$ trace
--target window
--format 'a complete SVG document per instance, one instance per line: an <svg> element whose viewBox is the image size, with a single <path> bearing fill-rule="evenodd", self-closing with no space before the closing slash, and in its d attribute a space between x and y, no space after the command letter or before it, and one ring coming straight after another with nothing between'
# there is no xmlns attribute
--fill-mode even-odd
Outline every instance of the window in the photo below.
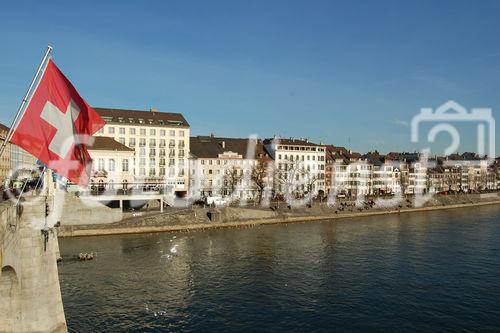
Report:
<svg viewBox="0 0 500 333"><path fill-rule="evenodd" d="M154 156L156 155L156 151L155 148L150 148L149 151L149 156Z"/></svg>
<svg viewBox="0 0 500 333"><path fill-rule="evenodd" d="M175 159L171 158L169 160L169 166L174 166L175 164Z"/></svg>
<svg viewBox="0 0 500 333"><path fill-rule="evenodd" d="M161 131L160 129L160 135L162 136L166 136L166 130L162 129Z"/></svg>
<svg viewBox="0 0 500 333"><path fill-rule="evenodd" d="M165 169L164 167L160 167L159 170L159 176L165 176Z"/></svg>
<svg viewBox="0 0 500 333"><path fill-rule="evenodd" d="M140 168L139 171L139 175L141 176L145 176L145 168Z"/></svg>
<svg viewBox="0 0 500 333"><path fill-rule="evenodd" d="M154 129L150 129L150 135L156 135L156 130Z"/></svg>
<svg viewBox="0 0 500 333"><path fill-rule="evenodd" d="M171 139L170 141L169 139L169 146L170 148L174 148L175 146L175 140Z"/></svg>
<svg viewBox="0 0 500 333"><path fill-rule="evenodd" d="M136 143L136 142L135 138L130 138L129 141L129 147L135 147Z"/></svg>
<svg viewBox="0 0 500 333"><path fill-rule="evenodd" d="M161 147L165 147L166 143L166 140L164 139L160 139L159 146Z"/></svg>
<svg viewBox="0 0 500 333"><path fill-rule="evenodd" d="M130 136L131 135L135 135L136 133L136 129L134 128L130 128L129 131Z"/></svg>
<svg viewBox="0 0 500 333"><path fill-rule="evenodd" d="M156 145L156 139L149 139L149 146L151 147L155 147Z"/></svg>
<svg viewBox="0 0 500 333"><path fill-rule="evenodd" d="M109 159L109 164L108 169L110 172L114 172L115 170L115 160L113 159Z"/></svg>
<svg viewBox="0 0 500 333"><path fill-rule="evenodd" d="M125 145L125 138L121 137L120 139L119 137L119 142L124 145Z"/></svg>
<svg viewBox="0 0 500 333"><path fill-rule="evenodd" d="M114 134L115 132L115 128L113 127L109 127L108 130L108 134Z"/></svg>
<svg viewBox="0 0 500 333"><path fill-rule="evenodd" d="M105 167L104 166L105 163L103 158L99 158L98 161L98 170L100 171L104 171Z"/></svg>
<svg viewBox="0 0 500 333"><path fill-rule="evenodd" d="M122 162L122 171L127 172L129 171L129 160L127 159L123 159Z"/></svg>
<svg viewBox="0 0 500 333"><path fill-rule="evenodd" d="M146 135L146 129L145 128L141 128L140 131L140 135Z"/></svg>
<svg viewBox="0 0 500 333"><path fill-rule="evenodd" d="M140 166L145 166L146 164L146 159L144 158L140 158L139 163Z"/></svg>
<svg viewBox="0 0 500 333"><path fill-rule="evenodd" d="M156 164L156 159L153 157L152 156L149 160L149 165L150 167L154 167Z"/></svg>
<svg viewBox="0 0 500 333"><path fill-rule="evenodd" d="M121 127L119 129L119 134L125 134L125 128Z"/></svg>
<svg viewBox="0 0 500 333"><path fill-rule="evenodd" d="M145 147L146 145L146 139L144 138L140 138L139 141L139 147Z"/></svg>
<svg viewBox="0 0 500 333"><path fill-rule="evenodd" d="M139 155L141 156L145 156L146 154L146 149L143 147L142 146L139 150Z"/></svg>
<svg viewBox="0 0 500 333"><path fill-rule="evenodd" d="M104 134L104 128L100 128L102 129L99 129L98 134Z"/></svg>
<svg viewBox="0 0 500 333"><path fill-rule="evenodd" d="M179 140L178 144L179 148L184 148L185 147L184 140Z"/></svg>
<svg viewBox="0 0 500 333"><path fill-rule="evenodd" d="M175 136L175 130L170 130L169 132L169 136Z"/></svg>
<svg viewBox="0 0 500 333"><path fill-rule="evenodd" d="M179 136L182 137L184 136L184 131L182 130L179 131Z"/></svg>

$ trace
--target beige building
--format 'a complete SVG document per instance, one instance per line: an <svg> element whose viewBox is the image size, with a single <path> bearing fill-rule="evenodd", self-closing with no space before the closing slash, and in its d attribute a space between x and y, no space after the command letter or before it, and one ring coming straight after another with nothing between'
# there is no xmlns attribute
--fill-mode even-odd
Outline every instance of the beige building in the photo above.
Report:
<svg viewBox="0 0 500 333"><path fill-rule="evenodd" d="M111 138L105 137L96 137L92 146L87 146L88 151L92 159L92 171L89 186L101 190L113 190L128 189L134 182L133 168L134 150L118 142Z"/></svg>
<svg viewBox="0 0 500 333"><path fill-rule="evenodd" d="M175 193L180 196L187 194L188 184L188 161L190 142L190 126L182 114L159 112L153 108L149 111L145 111L99 108L94 108L107 123L96 135L109 137L122 144L134 150L134 158L132 162L132 167L135 183L167 185Z"/></svg>
<svg viewBox="0 0 500 333"><path fill-rule="evenodd" d="M33 170L38 168L35 157L23 149L9 142L6 146L2 156L0 158L0 182L3 183L8 177L12 176L11 173L15 171L15 177L24 178L31 178ZM8 134L9 128L6 126L0 123L0 144L2 144Z"/></svg>
<svg viewBox="0 0 500 333"><path fill-rule="evenodd" d="M5 148L4 152L0 158L0 182L3 184L7 178L10 174L11 168L11 148L12 144L8 143ZM6 126L0 123L0 145L2 145L3 144L9 130L10 129Z"/></svg>
<svg viewBox="0 0 500 333"><path fill-rule="evenodd" d="M190 156L190 195L203 197L210 196L231 196L238 199L251 200L257 198L260 190L255 181L260 181L252 176L252 172L258 165L260 160L266 157L267 155L263 148L262 140L255 140L239 138L223 138L211 136L199 136L197 137L191 137L190 142L191 158Z"/></svg>

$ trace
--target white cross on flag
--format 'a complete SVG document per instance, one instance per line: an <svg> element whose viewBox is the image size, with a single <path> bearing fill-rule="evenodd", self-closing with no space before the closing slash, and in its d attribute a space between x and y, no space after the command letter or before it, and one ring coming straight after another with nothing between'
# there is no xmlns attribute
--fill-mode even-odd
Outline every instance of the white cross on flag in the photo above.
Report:
<svg viewBox="0 0 500 333"><path fill-rule="evenodd" d="M73 182L82 186L86 186L89 179L91 160L85 145L93 134L103 127L106 122L83 100L70 82L50 59L45 70L10 141L28 151L57 173Z"/></svg>

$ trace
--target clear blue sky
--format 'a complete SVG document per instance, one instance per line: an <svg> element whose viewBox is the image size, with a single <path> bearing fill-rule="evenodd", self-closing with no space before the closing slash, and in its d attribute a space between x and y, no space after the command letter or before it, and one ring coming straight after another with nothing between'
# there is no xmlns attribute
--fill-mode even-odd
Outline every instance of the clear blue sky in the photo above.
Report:
<svg viewBox="0 0 500 333"><path fill-rule="evenodd" d="M47 44L54 45L54 60L92 106L144 109L156 106L160 111L182 112L191 124L194 135L213 132L220 136L273 135L303 137L365 151L377 148L382 151L414 149L407 124L421 107L436 107L450 99L469 107L491 107L495 116L500 113L500 1L270 1L215 1L23 1L2 3L0 14L0 121L9 124ZM474 138L470 134L463 142L465 150L475 146Z"/></svg>

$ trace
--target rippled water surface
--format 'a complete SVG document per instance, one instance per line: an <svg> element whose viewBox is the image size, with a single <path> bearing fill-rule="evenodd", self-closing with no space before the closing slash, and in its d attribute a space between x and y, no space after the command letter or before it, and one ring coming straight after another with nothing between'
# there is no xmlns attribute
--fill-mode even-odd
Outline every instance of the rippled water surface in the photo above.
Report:
<svg viewBox="0 0 500 333"><path fill-rule="evenodd" d="M70 330L76 332L151 332L155 331L240 332L260 331L277 332L429 332L434 331L463 332L500 331L500 206L353 219L340 221L267 226L248 229L235 229L195 232L60 239L60 247L64 261L58 265L67 322ZM97 252L97 260L83 262L72 259L78 252Z"/></svg>

